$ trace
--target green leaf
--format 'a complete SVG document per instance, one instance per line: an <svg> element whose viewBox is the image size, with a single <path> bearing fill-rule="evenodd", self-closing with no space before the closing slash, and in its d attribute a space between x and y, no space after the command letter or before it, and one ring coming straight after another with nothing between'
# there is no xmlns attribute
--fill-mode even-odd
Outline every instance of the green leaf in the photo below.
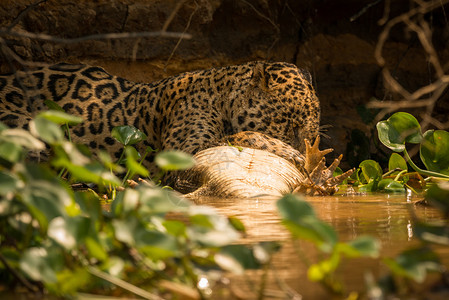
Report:
<svg viewBox="0 0 449 300"><path fill-rule="evenodd" d="M449 229L447 225L443 224L430 224L418 221L413 225L413 231L414 235L423 241L437 244L442 245L449 246Z"/></svg>
<svg viewBox="0 0 449 300"><path fill-rule="evenodd" d="M101 202L99 197L96 193L91 190L83 191L75 192L75 200L76 204L83 213L84 214L88 215L90 219L94 222L102 218L102 207Z"/></svg>
<svg viewBox="0 0 449 300"><path fill-rule="evenodd" d="M441 271L442 267L439 261L438 255L428 248L420 248L407 250L403 252L393 260L391 259L385 259L384 261L392 272L400 276L407 277L412 279L421 284L425 279L429 271Z"/></svg>
<svg viewBox="0 0 449 300"><path fill-rule="evenodd" d="M0 158L1 158L12 163L16 163L23 159L25 156L25 152L23 148L19 145L14 143L8 142L0 142Z"/></svg>
<svg viewBox="0 0 449 300"><path fill-rule="evenodd" d="M361 162L359 166L361 168L364 179L368 182L375 180L380 180L382 176L383 172L380 166L376 161L372 160L366 160L362 162Z"/></svg>
<svg viewBox="0 0 449 300"><path fill-rule="evenodd" d="M169 150L158 153L155 158L155 162L162 170L166 171L185 170L190 168L194 166L195 162L193 158L190 154L185 153L181 151L173 150Z"/></svg>
<svg viewBox="0 0 449 300"><path fill-rule="evenodd" d="M332 251L333 248L336 243L337 239L337 235L334 229L330 225L323 222L317 219L308 217L304 217L299 224L286 220L282 222L295 238L303 239L311 241L313 243L323 251L328 252Z"/></svg>
<svg viewBox="0 0 449 300"><path fill-rule="evenodd" d="M142 186L137 189L139 194L138 197L140 205L139 208L139 212L143 215L164 214L170 212L185 212L191 204L187 199L184 199L176 195L173 191L167 189L155 188ZM125 201L127 196L125 193Z"/></svg>
<svg viewBox="0 0 449 300"><path fill-rule="evenodd" d="M163 223L163 225L169 234L170 234L177 237L181 236L185 236L187 227L183 222L176 220L165 220Z"/></svg>
<svg viewBox="0 0 449 300"><path fill-rule="evenodd" d="M122 197L121 197L123 212L125 213L129 213L135 211L140 205L140 198L139 193L137 190L133 189L125 189L125 191L120 194L124 196ZM143 213L147 213L144 210Z"/></svg>
<svg viewBox="0 0 449 300"><path fill-rule="evenodd" d="M138 174L144 177L148 177L149 175L149 171L138 162L137 160L139 156L137 151L134 147L130 146L126 146L125 150L126 156L126 165L129 170L133 173Z"/></svg>
<svg viewBox="0 0 449 300"><path fill-rule="evenodd" d="M2 122L0 122L0 132L2 132L4 130L8 129L9 127Z"/></svg>
<svg viewBox="0 0 449 300"><path fill-rule="evenodd" d="M308 240L312 242L323 251L328 252L332 250L338 239L337 234L331 226L317 218L311 206L304 200L294 195L289 194L283 197L276 203L283 223L292 234L294 237Z"/></svg>
<svg viewBox="0 0 449 300"><path fill-rule="evenodd" d="M286 220L289 220L293 222L299 222L301 218L308 216L313 217L317 217L313 209L310 204L306 202L304 198L292 194L288 194L281 198L277 203L277 207L282 218Z"/></svg>
<svg viewBox="0 0 449 300"><path fill-rule="evenodd" d="M178 246L176 238L174 236L154 230L150 230L140 227L135 233L135 239L137 248L144 253L153 260L159 260L177 256L179 255L178 250Z"/></svg>
<svg viewBox="0 0 449 300"><path fill-rule="evenodd" d="M55 123L43 117L37 117L30 122L30 132L34 135L40 138L49 144L53 144L61 142L64 140L64 134L60 127Z"/></svg>
<svg viewBox="0 0 449 300"><path fill-rule="evenodd" d="M379 181L378 186L378 190L383 192L390 193L405 193L406 191L404 186L402 183L395 181L394 180L390 178L386 178Z"/></svg>
<svg viewBox="0 0 449 300"><path fill-rule="evenodd" d="M51 238L56 242L67 250L71 250L75 249L77 245L84 243L84 240L88 234L90 222L88 218L80 216L68 218L59 217L55 218L49 223L47 235Z"/></svg>
<svg viewBox="0 0 449 300"><path fill-rule="evenodd" d="M67 225L67 220L61 217L55 217L49 224L47 233L49 237L65 248L66 250L70 250L74 249L77 244L76 231L76 227L72 227ZM72 225L77 225L75 224L69 224Z"/></svg>
<svg viewBox="0 0 449 300"><path fill-rule="evenodd" d="M23 181L18 178L13 174L5 173L0 171L0 195L4 196L5 195L9 193L14 192L19 188L23 188L25 185Z"/></svg>
<svg viewBox="0 0 449 300"><path fill-rule="evenodd" d="M422 138L421 133L421 128L418 122L415 117L410 114L403 112L397 112L385 121L378 122L376 126L378 133L379 140L387 147L396 152L401 152L405 150L405 143L420 143Z"/></svg>
<svg viewBox="0 0 449 300"><path fill-rule="evenodd" d="M63 157L59 157L52 161L52 163L55 167L64 168L68 170L71 174L73 180L77 180L85 182L94 183L102 186L105 185L119 186L120 182L117 177L103 167L100 163L96 162L90 163L84 166L73 163L69 160Z"/></svg>
<svg viewBox="0 0 449 300"><path fill-rule="evenodd" d="M66 207L71 205L73 201L67 191L62 187L54 184L56 183L43 180L34 180L27 183L23 191L22 196L25 203L33 216L36 218L44 232L46 231L48 223L54 218L66 215Z"/></svg>
<svg viewBox="0 0 449 300"><path fill-rule="evenodd" d="M122 144L126 146L129 145L133 145L143 140L147 139L147 136L141 131L133 126L125 125L123 126L118 126L113 128L111 134L113 138L114 138Z"/></svg>
<svg viewBox="0 0 449 300"><path fill-rule="evenodd" d="M116 239L131 246L135 246L136 241L135 240L135 233L137 229L140 225L138 220L136 219L126 219L128 220L113 219L112 222L113 227L115 231L115 235Z"/></svg>
<svg viewBox="0 0 449 300"><path fill-rule="evenodd" d="M198 214L190 216L189 220L192 225L200 226L204 228L213 229L214 227L214 225L210 220L209 216L200 214Z"/></svg>
<svg viewBox="0 0 449 300"><path fill-rule="evenodd" d="M23 272L29 277L34 280L38 281L42 281L48 283L53 283L57 281L56 273L55 270L51 255L47 251L47 249L43 248L34 247L26 250L23 255L20 262L20 267Z"/></svg>
<svg viewBox="0 0 449 300"><path fill-rule="evenodd" d="M229 216L228 219L230 223L237 231L245 233L246 231L246 229L243 223L239 218L233 216Z"/></svg>
<svg viewBox="0 0 449 300"><path fill-rule="evenodd" d="M368 183L363 185L359 185L358 191L361 192L373 192L377 191L377 181L371 181Z"/></svg>
<svg viewBox="0 0 449 300"><path fill-rule="evenodd" d="M193 206L195 205L189 207L189 214L192 225L187 228L187 236L193 241L198 243L203 246L210 247L221 247L236 241L240 236L240 235L229 222L227 218L217 213L213 208L204 206Z"/></svg>
<svg viewBox="0 0 449 300"><path fill-rule="evenodd" d="M219 252L215 255L214 259L217 264L223 269L237 274L243 274L245 270L252 269L256 269L260 268L260 265L255 257L254 258L253 252L248 246L242 245L228 245L221 248Z"/></svg>
<svg viewBox="0 0 449 300"><path fill-rule="evenodd" d="M362 236L346 243L339 243L337 246L338 251L344 254L348 257L358 257L363 256L367 257L376 258L379 256L380 244L378 240L370 236Z"/></svg>
<svg viewBox="0 0 449 300"><path fill-rule="evenodd" d="M341 258L338 252L334 252L329 259L320 261L320 262L311 265L308 270L308 279L311 281L317 282L321 281L335 271L338 266L340 262Z"/></svg>
<svg viewBox="0 0 449 300"><path fill-rule="evenodd" d="M122 173L124 172L124 168L113 162L112 158L111 157L108 152L104 151L105 150L100 150L97 154L101 162L106 168L111 170L116 173Z"/></svg>
<svg viewBox="0 0 449 300"><path fill-rule="evenodd" d="M390 157L388 167L389 165L389 171L395 170L395 169L408 170L407 164L405 160L402 156L397 153L392 153L392 155Z"/></svg>
<svg viewBox="0 0 449 300"><path fill-rule="evenodd" d="M107 259L108 258L108 254L103 247L102 244L93 237L89 236L88 235L85 239L85 244L88 251L91 256L101 261L103 261Z"/></svg>
<svg viewBox="0 0 449 300"><path fill-rule="evenodd" d="M64 109L55 102L51 100L44 100L44 104L51 110L59 111L61 112L65 112Z"/></svg>
<svg viewBox="0 0 449 300"><path fill-rule="evenodd" d="M79 124L83 122L83 119L77 116L71 115L59 110L49 110L41 113L36 117L38 118L42 118L57 124L60 125L66 124L70 125L70 126Z"/></svg>
<svg viewBox="0 0 449 300"><path fill-rule="evenodd" d="M427 191L425 198L430 204L436 207L440 210L447 216L449 216L449 182L443 182L431 186Z"/></svg>
<svg viewBox="0 0 449 300"><path fill-rule="evenodd" d="M259 264L266 264L270 262L273 254L277 253L281 248L281 246L279 242L271 241L267 241L265 242L261 242L253 246L253 254Z"/></svg>
<svg viewBox="0 0 449 300"><path fill-rule="evenodd" d="M65 297L66 299L68 295L74 295L78 291L86 288L92 281L92 277L90 273L86 269L81 267L78 267L73 270L67 268L57 274L57 283L46 284L46 288L55 295L60 295Z"/></svg>
<svg viewBox="0 0 449 300"><path fill-rule="evenodd" d="M125 263L122 258L116 256L108 257L108 258L109 259L102 264L102 269L108 272L110 275L118 277L122 272L125 266Z"/></svg>
<svg viewBox="0 0 449 300"><path fill-rule="evenodd" d="M441 173L449 176L449 132L442 130L429 130L424 133L423 140L420 146L420 155L421 159L428 170Z"/></svg>
<svg viewBox="0 0 449 300"><path fill-rule="evenodd" d="M59 144L54 146L53 149L55 153L56 160L60 158L63 159L67 159L71 162L77 165L85 165L89 164L92 160L89 157L89 156L80 151L80 149L74 144L68 141L63 141Z"/></svg>
<svg viewBox="0 0 449 300"><path fill-rule="evenodd" d="M0 132L0 145L6 142L14 144L18 146L21 146L31 150L45 150L45 144L36 138L31 134L27 131L17 128L12 129L6 129Z"/></svg>

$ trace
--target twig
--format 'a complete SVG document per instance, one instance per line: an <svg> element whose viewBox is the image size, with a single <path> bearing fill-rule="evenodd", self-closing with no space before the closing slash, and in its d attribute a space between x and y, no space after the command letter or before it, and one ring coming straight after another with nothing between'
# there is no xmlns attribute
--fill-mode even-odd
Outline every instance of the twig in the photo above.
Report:
<svg viewBox="0 0 449 300"><path fill-rule="evenodd" d="M268 272L270 268L272 257L270 257L270 260L264 265L263 270L260 281L259 289L258 294L258 300L263 300L265 295L267 282Z"/></svg>
<svg viewBox="0 0 449 300"><path fill-rule="evenodd" d="M180 0L182 1L178 2L168 18L166 20L161 30L161 32L167 32L167 30L173 20L175 16L182 6L187 0ZM135 43L133 47L132 56L132 61L135 61L137 56L138 47L141 40L141 38L138 38ZM179 44L183 37L180 37L176 46L175 45L175 50ZM185 34L186 30L185 31L184 29L183 34ZM189 25L190 23L190 19L189 19ZM174 49L172 53L175 51Z"/></svg>
<svg viewBox="0 0 449 300"><path fill-rule="evenodd" d="M449 127L449 121L444 123L441 122L430 116L426 114L423 114L422 117L423 121L427 122L427 123L432 125L436 127L436 128L441 130L448 129Z"/></svg>
<svg viewBox="0 0 449 300"><path fill-rule="evenodd" d="M145 299L154 300L162 300L164 299L156 295L150 293L121 279L110 275L95 268L91 266L87 267L88 272L95 276L107 281L128 291Z"/></svg>
<svg viewBox="0 0 449 300"><path fill-rule="evenodd" d="M432 43L432 31L429 25L421 16L445 4L449 3L449 0L428 1L415 1L418 6L401 15L394 18L387 23L380 35L375 50L375 57L378 63L382 68L382 74L384 78L386 88L400 95L403 99L399 101L383 101L375 100L368 103L367 107L372 108L382 108L376 117L376 121L380 120L387 114L395 111L399 109L408 108L424 107L426 114L430 116L434 108L437 101L445 91L449 85L449 75L445 74L446 65L441 64L436 51ZM395 79L386 65L386 61L382 54L382 51L392 28L402 22L407 28L416 33L421 45L428 57L428 61L433 67L437 79L431 83L418 89L413 92L408 91ZM386 22L386 17L389 13L389 7L390 3L386 3L383 20L378 21L382 24ZM426 122L422 126L424 130L430 124ZM423 99L426 94L430 96Z"/></svg>
<svg viewBox="0 0 449 300"><path fill-rule="evenodd" d="M11 23L7 28L10 30L18 24L28 12L36 7L40 4L45 2L48 0L42 0L31 4L24 9L19 14Z"/></svg>
<svg viewBox="0 0 449 300"><path fill-rule="evenodd" d="M24 277L12 267L9 264L4 256L0 253L0 261L2 262L6 269L8 269L19 281L22 284L30 291L35 292L35 293L39 291L40 290L33 285Z"/></svg>
<svg viewBox="0 0 449 300"><path fill-rule="evenodd" d="M278 34L280 33L280 29L279 27L273 20L266 16L258 10L252 4L245 0L240 0L244 3L253 9L254 11L258 15L269 22L276 30Z"/></svg>
<svg viewBox="0 0 449 300"><path fill-rule="evenodd" d="M3 38L0 37L0 53L3 53L7 62L8 65L12 72L13 71L14 71L15 77L19 85L24 92L26 98L29 106L30 105L31 107L31 98L29 97L29 93L27 88L23 85L23 83L21 79L15 71L16 71L16 69L12 61L12 58L20 63L24 62L21 58L10 49Z"/></svg>
<svg viewBox="0 0 449 300"><path fill-rule="evenodd" d="M365 6L358 12L354 15L350 17L350 22L352 22L359 18L359 17L367 12L371 7L376 5L382 1L380 0L376 0L370 3L369 3Z"/></svg>
<svg viewBox="0 0 449 300"><path fill-rule="evenodd" d="M84 36L76 38L62 38L41 33L33 33L25 31L18 31L10 30L3 28L0 31L0 36L12 36L52 42L56 43L67 44L72 44L90 40L113 39L128 39L146 37L180 38L187 39L193 38L191 34L175 32L158 31L150 32L136 32L114 33L97 34L89 35Z"/></svg>
<svg viewBox="0 0 449 300"><path fill-rule="evenodd" d="M168 64L172 58L173 56L180 44L183 39L182 37L180 38L179 38L177 42L165 64L164 69L164 70L167 68ZM183 33L187 33L186 32L189 28L194 15L197 12L198 8L198 4L196 3L195 2L196 6L192 13L191 14L185 27ZM164 29L164 28L162 29L163 31ZM165 27L165 25L163 26Z"/></svg>
<svg viewBox="0 0 449 300"><path fill-rule="evenodd" d="M396 110L404 108L412 108L423 107L427 106L434 101L432 98L428 98L430 99L426 99L412 102L408 100L396 101L386 101L374 100L370 101L367 105L368 108L388 108L394 110Z"/></svg>
<svg viewBox="0 0 449 300"><path fill-rule="evenodd" d="M381 26L383 26L387 21L389 17L390 13L391 4L391 0L385 0L384 11L382 18L378 21L378 24Z"/></svg>
<svg viewBox="0 0 449 300"><path fill-rule="evenodd" d="M444 18L446 22L446 26L449 26L449 23L447 17L446 12L444 8L443 2L444 1L440 0L441 7L443 12Z"/></svg>
<svg viewBox="0 0 449 300"><path fill-rule="evenodd" d="M141 38L137 38L134 44L132 52L132 61L136 61L138 48L139 44L141 40Z"/></svg>
<svg viewBox="0 0 449 300"><path fill-rule="evenodd" d="M162 32L166 32L169 26L173 20L175 16L182 6L186 1L187 0L182 0L178 2L173 10L170 15L165 22L161 30Z"/></svg>
<svg viewBox="0 0 449 300"><path fill-rule="evenodd" d="M282 279L278 273L278 271L277 269L273 264L272 269L276 282L280 288L285 294L288 298L288 299L297 300L302 300L302 295L301 295L293 289L283 280Z"/></svg>
<svg viewBox="0 0 449 300"><path fill-rule="evenodd" d="M375 50L375 57L379 65L383 67L385 64L385 60L382 56L382 50L385 43L389 35L389 33L394 26L418 14L424 14L433 10L439 6L444 4L449 3L449 0L441 0L439 4L433 1L428 3L428 5L424 7L422 6L412 9L408 12L399 16L394 18L388 22L384 29L381 33Z"/></svg>
<svg viewBox="0 0 449 300"><path fill-rule="evenodd" d="M126 7L124 19L122 23L121 30L119 31L124 31L129 17L129 4L127 4Z"/></svg>
<svg viewBox="0 0 449 300"><path fill-rule="evenodd" d="M1 53L3 53L6 59L7 60L12 72L15 73L16 70L12 62L11 58L16 61L20 64L26 66L37 67L41 67L48 66L48 63L35 62L31 61L25 61L12 50L9 48L3 38L0 38L0 47ZM20 85L22 84L20 80L18 81ZM21 88L24 89L24 87Z"/></svg>
<svg viewBox="0 0 449 300"><path fill-rule="evenodd" d="M420 25L416 24L416 23L409 19L405 19L404 22L411 30L415 31L424 49L429 56L429 61L434 67L438 76L441 77L445 75L443 71L436 52L431 40L432 32L427 22L420 20Z"/></svg>

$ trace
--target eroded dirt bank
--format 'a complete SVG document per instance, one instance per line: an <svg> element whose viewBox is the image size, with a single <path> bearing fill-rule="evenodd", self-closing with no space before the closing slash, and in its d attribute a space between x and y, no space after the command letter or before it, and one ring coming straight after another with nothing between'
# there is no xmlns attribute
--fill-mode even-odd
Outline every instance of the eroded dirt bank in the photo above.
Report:
<svg viewBox="0 0 449 300"><path fill-rule="evenodd" d="M382 27L377 23L384 15L384 1L361 0L287 0L283 1L253 0L242 1L236 0L142 0L138 1L124 0L99 1L51 0L43 1L13 0L0 2L0 22L2 27L14 25L13 29L46 34L66 38L74 38L88 35L115 32L160 31L166 24L168 31L192 33L192 40L181 40L161 37L112 40L90 40L72 44L64 44L27 38L4 36L6 45L22 59L27 60L51 62L64 61L89 63L103 66L110 72L132 80L148 82L185 71L239 63L252 60L275 60L292 62L309 70L312 74L322 105L322 125L332 125L326 132L330 139L323 139L323 147L334 147L336 153L348 153L351 158L347 164L356 164L354 145L359 146L361 142L356 139L350 143L356 129L361 135L370 136L374 126L362 107L373 97L380 99L393 99L398 96L385 92L380 68L374 56L375 49ZM394 75L404 87L414 89L427 84L434 79L427 55L422 49L416 35L403 27L398 26L392 32L383 49L383 54ZM423 17L432 27L434 46L442 61L449 61L449 28L446 13L449 7L440 7ZM437 103L435 111L443 122L447 120L449 108L447 92ZM410 1L393 1L389 14L390 19L410 9ZM0 56L0 70L6 73L10 68L5 56Z"/></svg>

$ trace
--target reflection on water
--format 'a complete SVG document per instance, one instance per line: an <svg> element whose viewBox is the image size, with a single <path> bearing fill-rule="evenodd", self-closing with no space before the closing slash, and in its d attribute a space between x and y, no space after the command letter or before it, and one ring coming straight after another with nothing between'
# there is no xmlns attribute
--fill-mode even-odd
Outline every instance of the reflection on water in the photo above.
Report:
<svg viewBox="0 0 449 300"><path fill-rule="evenodd" d="M378 238L381 243L381 257L393 257L406 248L413 246L416 242L413 238L413 233L409 209L413 209L418 217L425 221L440 220L441 216L438 211L430 207L412 205L405 195L371 195L367 196L346 196L312 197L307 198L321 219L332 225L338 233L340 240L345 241L350 240L362 235L370 235ZM223 214L237 217L246 225L247 235L241 239L243 243L249 243L274 240L283 241L283 248L275 257L273 264L275 271L269 272L269 287L279 290L277 283L278 279L282 280L306 299L328 299L325 293L318 284L311 283L307 280L306 269L289 239L289 234L279 223L276 205L276 199L263 197L250 199L228 199L206 198L201 199L201 204L210 205L214 207ZM369 270L377 278L386 272L386 268L377 260L367 258L344 261L339 272L348 290L362 290L364 283L364 273ZM237 290L244 294L249 295L248 286L243 278L233 278L233 282L237 285ZM316 254L312 246L304 242L300 244L302 251L311 258ZM249 277L259 278L260 273L256 272Z"/></svg>

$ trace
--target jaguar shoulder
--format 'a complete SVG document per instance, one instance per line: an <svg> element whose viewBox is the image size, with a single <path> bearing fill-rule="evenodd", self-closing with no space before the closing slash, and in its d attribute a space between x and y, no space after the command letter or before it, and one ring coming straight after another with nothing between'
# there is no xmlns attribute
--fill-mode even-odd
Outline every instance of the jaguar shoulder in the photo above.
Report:
<svg viewBox="0 0 449 300"><path fill-rule="evenodd" d="M49 99L59 104L66 112L82 117L85 122L72 128L72 136L75 142L87 144L92 150L105 149L117 158L122 148L110 135L113 126L132 125L146 133L148 139L143 142L142 149L150 146L155 149L178 149L194 154L203 149L227 143L263 149L297 162L302 160L300 153L304 150L304 139L313 140L318 134L320 114L319 102L311 82L310 74L289 63L250 62L245 64L184 73L151 83L136 83L110 74L100 67L84 65L58 64L31 71L19 71L14 74L0 76L0 121L14 127L27 127L30 120L40 111L45 109L44 100ZM148 157L147 167L151 165L152 158Z"/></svg>

